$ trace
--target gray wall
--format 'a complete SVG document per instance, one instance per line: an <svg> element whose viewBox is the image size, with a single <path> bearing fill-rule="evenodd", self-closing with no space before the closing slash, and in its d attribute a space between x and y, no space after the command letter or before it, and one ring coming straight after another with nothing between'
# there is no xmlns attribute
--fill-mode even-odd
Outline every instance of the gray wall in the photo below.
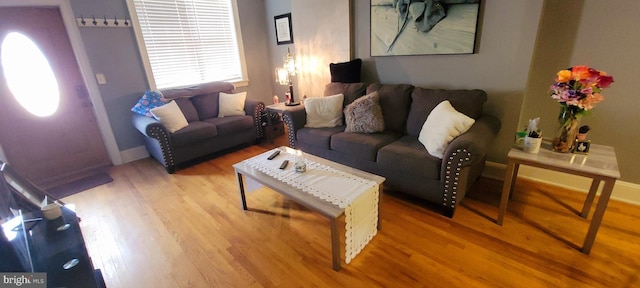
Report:
<svg viewBox="0 0 640 288"><path fill-rule="evenodd" d="M80 28L81 36L94 73L103 73L108 83L99 87L118 147L122 151L144 145L142 136L132 127L130 120L130 109L148 87L144 70L135 39L133 29L121 28ZM265 1L243 0L237 0L243 38L249 82L249 87L238 87L238 91L248 91L248 98L266 101L271 101L272 80L271 73L264 73L272 70L269 58L269 50L264 25L265 21ZM71 5L76 17L106 16L123 18L128 12L125 0L71 0Z"/></svg>
<svg viewBox="0 0 640 288"><path fill-rule="evenodd" d="M288 86L283 86L275 82L275 68L283 65L283 58L286 54L288 48L293 53L295 50L295 36L294 39L294 44L277 45L275 30L274 16L289 13L291 13L291 0L264 0L266 8L266 17L264 25L267 31L266 32L269 50L269 68L271 68L264 73L270 73L272 86L272 96L277 95L282 103L285 99L285 94L288 90ZM296 21L302 21L302 19L297 18L292 14L292 24ZM295 81L293 85L297 85ZM272 104L272 101L267 102Z"/></svg>

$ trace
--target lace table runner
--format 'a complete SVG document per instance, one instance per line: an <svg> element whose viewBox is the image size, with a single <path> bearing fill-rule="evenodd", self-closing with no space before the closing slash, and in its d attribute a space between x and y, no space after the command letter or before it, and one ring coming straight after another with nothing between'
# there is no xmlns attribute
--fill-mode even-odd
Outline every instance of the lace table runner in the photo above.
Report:
<svg viewBox="0 0 640 288"><path fill-rule="evenodd" d="M345 209L346 234L345 253L345 262L349 263L366 245L377 233L379 189L377 183L333 168L322 164L305 159L306 167L306 172L302 173L295 172L295 156L284 151L274 160L267 160L268 156L279 149L275 149L243 161L249 166L305 192ZM289 165L283 170L279 168L284 159L289 160Z"/></svg>

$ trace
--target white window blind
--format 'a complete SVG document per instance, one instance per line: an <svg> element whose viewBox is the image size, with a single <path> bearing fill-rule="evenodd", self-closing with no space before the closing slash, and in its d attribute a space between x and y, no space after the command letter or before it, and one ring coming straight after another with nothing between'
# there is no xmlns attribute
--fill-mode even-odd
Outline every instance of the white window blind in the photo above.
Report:
<svg viewBox="0 0 640 288"><path fill-rule="evenodd" d="M238 38L236 31L232 0L132 0L134 5L140 30L144 43L148 61L156 88L164 88L184 86L212 81L224 81L235 82L244 80Z"/></svg>

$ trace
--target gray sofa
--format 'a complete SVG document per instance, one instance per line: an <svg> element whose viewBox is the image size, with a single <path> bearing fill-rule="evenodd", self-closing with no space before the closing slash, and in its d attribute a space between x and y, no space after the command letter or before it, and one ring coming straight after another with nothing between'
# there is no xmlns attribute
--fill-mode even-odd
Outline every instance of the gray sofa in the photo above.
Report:
<svg viewBox="0 0 640 288"><path fill-rule="evenodd" d="M166 169L168 173L173 173L176 169L189 164L194 160L231 148L242 145L254 144L261 137L263 132L260 118L265 106L263 102L249 99L245 101L245 116L230 116L218 118L218 107L219 92L232 93L234 89L233 84L225 82L211 82L190 87L162 90L160 91L164 98L175 100L188 122L188 126L171 134L159 121L153 118L133 113L131 122L144 137L146 147L150 155L161 163Z"/></svg>
<svg viewBox="0 0 640 288"><path fill-rule="evenodd" d="M484 168L486 154L501 125L500 121L496 117L482 113L482 108L487 99L486 93L481 90L434 90L399 84L395 85L355 83L330 83L325 88L324 96L343 93L345 107L359 97L377 90L384 120L385 131L378 133L352 133L344 132L345 126L326 128L305 128L306 114L304 107L283 112L283 118L288 128L290 146L321 157L382 176L386 178L385 187L426 200L443 208L443 214L452 218L456 208ZM456 138L447 146L442 159L430 155L418 139L423 124L434 107L447 99L456 110L474 119L475 123L469 130Z"/></svg>

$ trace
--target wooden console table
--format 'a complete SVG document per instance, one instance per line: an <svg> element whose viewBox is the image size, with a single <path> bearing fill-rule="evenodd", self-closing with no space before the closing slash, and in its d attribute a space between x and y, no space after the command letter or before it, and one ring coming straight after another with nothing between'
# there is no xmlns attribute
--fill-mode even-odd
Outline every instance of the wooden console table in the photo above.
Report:
<svg viewBox="0 0 640 288"><path fill-rule="evenodd" d="M502 225L507 208L508 201L517 177L520 164L591 178L592 183L580 215L582 218L587 218L597 192L600 182L605 182L581 251L588 255L594 242L615 183L620 176L614 147L592 144L588 155L568 153L560 153L551 151L549 145L544 145L537 154L526 153L517 148L512 148L508 154L508 161L497 221L497 225Z"/></svg>

